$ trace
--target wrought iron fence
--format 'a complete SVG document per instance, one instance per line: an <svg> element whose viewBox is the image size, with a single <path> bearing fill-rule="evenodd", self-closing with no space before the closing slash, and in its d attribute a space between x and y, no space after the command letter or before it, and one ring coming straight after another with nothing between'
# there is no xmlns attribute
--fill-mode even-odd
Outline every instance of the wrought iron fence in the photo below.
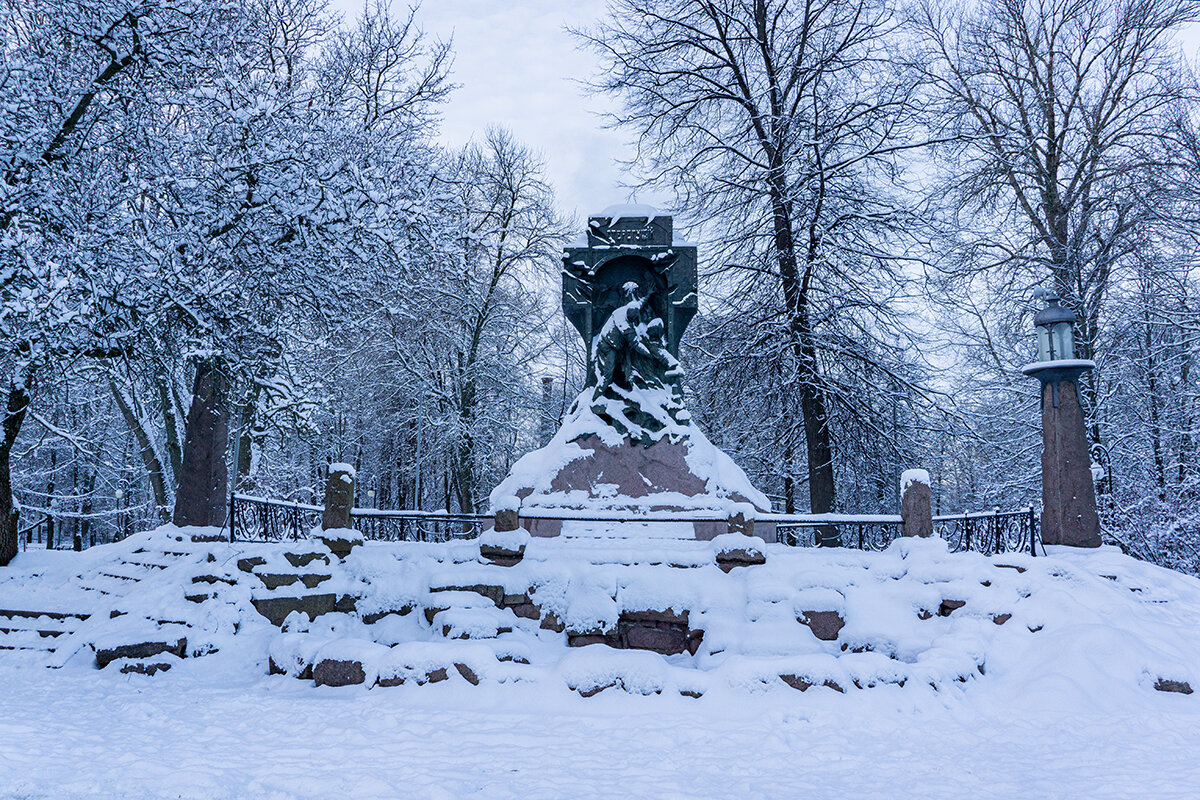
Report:
<svg viewBox="0 0 1200 800"><path fill-rule="evenodd" d="M1009 512L995 511L937 516L933 517L934 533L946 541L951 552L971 551L989 555L1005 552L1028 552L1036 556L1038 535L1036 514L1031 507ZM765 518L775 520L779 542L794 546L808 546L816 543L817 528L836 526L842 546L874 551L885 550L891 541L904 535L900 516L873 515L771 515Z"/></svg>
<svg viewBox="0 0 1200 800"><path fill-rule="evenodd" d="M872 551L885 550L892 540L902 536L902 521L900 517L865 515L858 517L851 515L840 516L836 519L809 519L804 515L776 515L781 518L775 521L778 542L788 545L800 547L817 545L819 536L823 535L827 541L836 534L842 546ZM829 531L821 535L820 530Z"/></svg>
<svg viewBox="0 0 1200 800"><path fill-rule="evenodd" d="M490 517L482 515L451 514L434 512L353 509L350 514L352 526L368 540L444 542L455 539L474 538L482 532L483 525ZM229 527L231 540L256 541L283 541L307 538L320 523L323 509L317 506L257 498L234 493L230 499Z"/></svg>
<svg viewBox="0 0 1200 800"><path fill-rule="evenodd" d="M1032 509L934 516L934 533L946 540L951 551L972 551L990 555L1003 552L1029 552L1035 554L1038 535L1036 516ZM492 518L486 515L434 512L352 509L351 523L367 540L440 542L477 537ZM759 517L761 523L775 523L778 541L791 546L815 545L818 530L836 528L842 546L872 551L885 550L891 541L902 536L902 521L899 515L801 515L769 514ZM233 494L230 499L230 540L283 541L307 538L320 523L322 507ZM568 521L607 521L722 522L722 518L693 513L623 517L604 515L590 517L538 515L529 518Z"/></svg>
<svg viewBox="0 0 1200 800"><path fill-rule="evenodd" d="M933 517L935 534L946 540L952 551L972 551L990 555L1006 552L1027 552L1036 556L1039 536L1037 517L1032 507L1006 512L998 511L938 516Z"/></svg>

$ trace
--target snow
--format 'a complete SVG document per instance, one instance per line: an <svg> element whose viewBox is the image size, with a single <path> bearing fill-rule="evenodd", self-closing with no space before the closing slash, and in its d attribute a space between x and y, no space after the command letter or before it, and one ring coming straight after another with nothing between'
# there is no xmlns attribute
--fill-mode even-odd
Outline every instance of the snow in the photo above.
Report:
<svg viewBox="0 0 1200 800"><path fill-rule="evenodd" d="M1160 677L1200 685L1200 581L1129 558L1113 548L1086 551L1048 546L1046 557L950 553L942 540L899 540L882 553L794 548L755 541L768 563L721 573L712 561L719 549L747 542L735 535L712 542L524 540L526 555L514 568L482 564L472 543L368 543L331 566L334 581L360 594L359 612L291 617L280 632L252 611L246 586L215 584L225 598L196 605L180 599L194 575L246 576L233 562L252 555L278 560L285 546L191 542L169 527L80 553L23 553L0 576L0 607L33 600L94 614L61 655L0 651L0 681L5 687L0 727L0 798L229 798L242 797L586 798L633 797L977 797L1192 798L1200 772L1200 697L1154 691ZM564 636L502 610L476 592L429 590L478 584L525 592L577 629L612 630L623 611L682 610L705 636L696 656L563 645ZM95 669L88 643L115 641L153 620L188 626L189 655L154 677ZM185 553L164 569L149 569L135 587L111 597L83 588L91 578L158 547ZM293 676L320 657L361 661L369 679L404 680L398 687L319 687ZM837 611L846 621L835 642L818 640L796 617L819 611ZM369 626L360 615L398 600L444 607L430 626L421 613L392 614ZM488 637L460 642L440 636L443 624L454 634ZM784 674L813 685L802 693L781 680ZM217 651L196 658L194 641L212 644ZM267 675L267 657L291 675ZM947 599L965 604L938 614ZM498 660L516 654L529 665ZM455 664L477 677L472 686Z"/></svg>
<svg viewBox="0 0 1200 800"><path fill-rule="evenodd" d="M633 203L635 204L614 204L607 207L598 213L589 215L591 217L602 217L611 218L614 222L623 218L643 218L652 219L659 216L663 216L663 212L651 205Z"/></svg>
<svg viewBox="0 0 1200 800"><path fill-rule="evenodd" d="M900 478L900 492L902 496L913 483L921 483L928 487L931 486L930 476L927 470L914 468L903 471Z"/></svg>
<svg viewBox="0 0 1200 800"><path fill-rule="evenodd" d="M1055 360L1034 362L1021 367L1020 370L1023 374L1032 375L1040 371L1051 368L1062 369L1076 368L1085 369L1091 369L1095 367L1095 362L1092 360L1080 359L1057 359Z"/></svg>

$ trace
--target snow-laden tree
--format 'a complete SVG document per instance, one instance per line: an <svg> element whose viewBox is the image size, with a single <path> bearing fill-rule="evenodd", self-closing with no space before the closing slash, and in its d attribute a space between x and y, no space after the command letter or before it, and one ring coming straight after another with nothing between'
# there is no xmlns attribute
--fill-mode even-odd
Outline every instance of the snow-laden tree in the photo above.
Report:
<svg viewBox="0 0 1200 800"><path fill-rule="evenodd" d="M126 351L137 324L138 293L130 291L131 278L111 257L125 234L130 188L120 157L128 107L154 95L160 82L182 71L196 45L195 30L205 16L189 2L73 2L69 0L35 0L0 4L0 105L0 192L0 339L3 343L4 433L0 446L0 564L15 554L18 513L13 501L10 471L12 449L27 416L56 431L35 409L39 385L52 369L60 371L81 358L112 358Z"/></svg>

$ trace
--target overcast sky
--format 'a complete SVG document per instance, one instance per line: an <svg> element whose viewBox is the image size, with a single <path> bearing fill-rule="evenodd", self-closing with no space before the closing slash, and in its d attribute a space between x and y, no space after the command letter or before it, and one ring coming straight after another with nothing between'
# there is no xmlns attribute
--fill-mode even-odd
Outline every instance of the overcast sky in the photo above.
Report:
<svg viewBox="0 0 1200 800"><path fill-rule="evenodd" d="M605 13L605 0L424 0L417 17L428 34L453 39L455 58L453 81L460 85L443 110L442 143L460 146L491 125L502 125L543 156L562 209L581 225L586 214L627 199L627 191L617 188L622 176L616 161L627 152L625 135L603 128L603 121L593 112L612 107L602 98L590 96L575 82L594 73L599 63L591 54L577 50L577 41L564 30L564 25L588 25ZM331 0L349 21L362 9L362 0Z"/></svg>
<svg viewBox="0 0 1200 800"><path fill-rule="evenodd" d="M453 37L455 60L453 79L460 87L444 107L442 142L460 146L492 124L506 126L518 139L542 154L561 206L581 227L587 214L630 199L627 190L619 188L622 176L617 160L630 154L626 135L605 128L596 113L613 107L605 98L587 95L577 82L595 74L600 64L591 53L577 50L577 40L564 30L564 25L588 26L605 14L606 0L424 0L417 16L427 33L443 38ZM330 0L349 22L362 9L362 0ZM1200 43L1200 26L1192 26L1183 39L1188 57L1195 57ZM639 197L653 204L658 197ZM400 11L405 5L397 0L395 7Z"/></svg>

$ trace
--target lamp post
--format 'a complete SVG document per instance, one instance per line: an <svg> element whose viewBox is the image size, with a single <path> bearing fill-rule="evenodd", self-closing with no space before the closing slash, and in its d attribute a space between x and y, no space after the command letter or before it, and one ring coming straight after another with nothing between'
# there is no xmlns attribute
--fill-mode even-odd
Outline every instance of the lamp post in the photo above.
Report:
<svg viewBox="0 0 1200 800"><path fill-rule="evenodd" d="M375 508L375 503L376 491L373 489L369 489L367 492L369 503L369 507L373 509Z"/></svg>
<svg viewBox="0 0 1200 800"><path fill-rule="evenodd" d="M1074 358L1074 313L1060 305L1060 299L1052 293L1039 293L1047 305L1033 317L1038 339L1038 361L1022 368L1022 373L1040 380L1043 439L1042 466L1043 501L1041 532L1042 544L1098 547L1101 543L1094 484L1078 386L1079 378L1094 367L1094 361Z"/></svg>
<svg viewBox="0 0 1200 800"><path fill-rule="evenodd" d="M113 541L119 541L122 537L124 512L122 506L122 500L124 496L123 490L119 488L114 492L114 497L117 502L117 530Z"/></svg>

